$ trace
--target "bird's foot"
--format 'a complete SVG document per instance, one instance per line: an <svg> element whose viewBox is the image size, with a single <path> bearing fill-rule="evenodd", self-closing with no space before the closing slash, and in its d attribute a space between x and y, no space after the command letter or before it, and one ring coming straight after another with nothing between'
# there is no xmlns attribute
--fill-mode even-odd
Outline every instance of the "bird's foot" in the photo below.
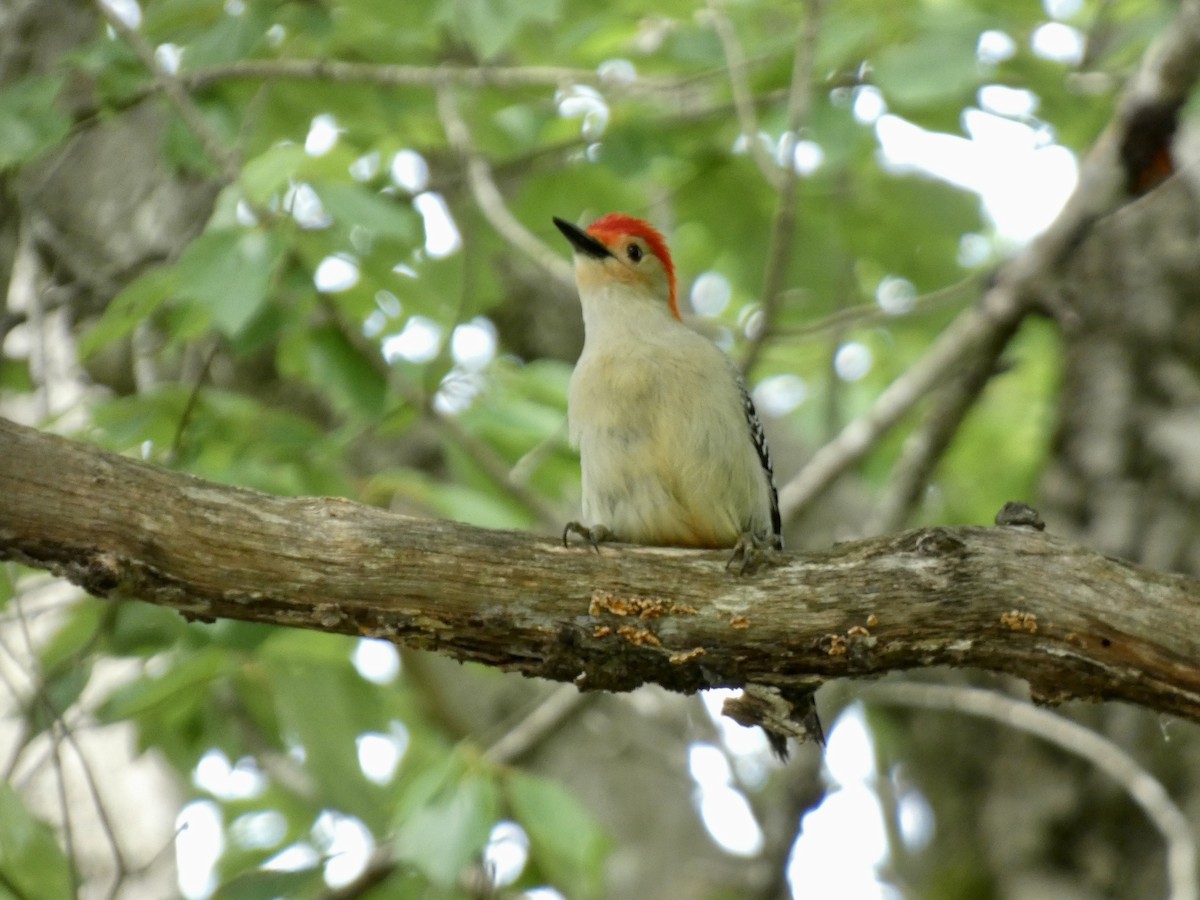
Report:
<svg viewBox="0 0 1200 900"><path fill-rule="evenodd" d="M576 521L571 521L565 525L562 537L564 546L569 546L569 534L576 534L583 538L598 554L599 550L598 544L605 541L615 540L615 536L612 531L603 525L586 526Z"/></svg>
<svg viewBox="0 0 1200 900"><path fill-rule="evenodd" d="M726 564L725 569L729 570L735 563L739 563L737 574L744 575L755 569L768 558L769 554L779 549L777 544L772 539L750 532L740 535L734 547L733 552Z"/></svg>

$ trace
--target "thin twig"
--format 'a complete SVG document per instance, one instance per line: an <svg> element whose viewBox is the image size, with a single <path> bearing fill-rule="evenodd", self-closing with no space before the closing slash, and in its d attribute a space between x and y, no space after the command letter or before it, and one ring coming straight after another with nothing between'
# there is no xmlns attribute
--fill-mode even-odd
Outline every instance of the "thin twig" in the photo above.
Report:
<svg viewBox="0 0 1200 900"><path fill-rule="evenodd" d="M799 31L795 47L788 103L787 129L781 139L781 172L761 295L762 306L758 329L751 337L740 368L747 377L751 375L768 340L772 339L781 304L783 286L791 256L796 212L796 187L798 178L793 157L800 131L808 117L811 105L813 60L819 35L820 0L806 0L804 26Z"/></svg>
<svg viewBox="0 0 1200 900"><path fill-rule="evenodd" d="M176 460L181 449L184 436L198 401L201 391L220 346L219 342L214 340L211 346L206 354L200 369L195 378L184 407L180 415L172 441L165 458L166 462L170 464Z"/></svg>
<svg viewBox="0 0 1200 900"><path fill-rule="evenodd" d="M587 705L600 695L596 693L581 693L575 685L565 684L538 700L533 709L523 715L484 751L483 758L496 765L511 765L519 761L544 742Z"/></svg>
<svg viewBox="0 0 1200 900"><path fill-rule="evenodd" d="M19 726L19 732L13 735L12 755L0 772L0 780L12 786L15 773L30 741L30 725L28 716L22 716ZM8 690L14 709L19 709L23 706L22 692L11 676L6 667L0 665L0 683ZM3 632L0 630L0 646L14 662L18 671L29 678L29 667L21 663L3 641ZM10 582L16 582L11 573L15 570L15 563L6 563ZM19 609L20 599L19 595L13 597L9 605Z"/></svg>
<svg viewBox="0 0 1200 900"><path fill-rule="evenodd" d="M311 81L341 84L359 84L387 88L434 88L447 83L470 89L489 87L505 90L591 85L613 98L645 99L659 104L678 120L709 117L732 109L727 100L714 104L712 86L725 77L725 69L716 67L681 76L640 75L634 79L608 78L595 69L525 66L394 65L319 59L248 59L226 64L200 67L179 73L175 78L189 91L198 93L225 81ZM163 88L155 82L124 97L111 108L121 109L141 102ZM99 115L99 106L79 109L78 116L81 120ZM775 91L762 96L763 100L773 100Z"/></svg>
<svg viewBox="0 0 1200 900"><path fill-rule="evenodd" d="M151 45L140 32L129 26L105 0L95 0L95 5L113 30L126 42L154 77L156 83L178 114L201 142L207 156L217 164L223 178L229 183L236 182L240 175L240 164L235 153L226 149L223 141L209 123L178 77L166 71L160 64Z"/></svg>
<svg viewBox="0 0 1200 900"><path fill-rule="evenodd" d="M1084 53L1074 68L1076 72L1089 72L1095 67L1096 61L1111 51L1111 41L1115 18L1112 11L1116 4L1115 0L1100 0L1084 33Z"/></svg>
<svg viewBox="0 0 1200 900"><path fill-rule="evenodd" d="M992 720L1035 736L1086 760L1115 780L1142 809L1150 821L1163 837L1166 847L1169 900L1197 900L1200 896L1200 885L1197 880L1197 853L1196 840L1187 817L1175 803L1161 782L1114 742L1086 727L1049 711L992 691L956 686L906 683L872 685L861 695L865 701L958 712Z"/></svg>
<svg viewBox="0 0 1200 900"><path fill-rule="evenodd" d="M525 227L509 210L493 178L490 166L484 157L475 151L468 127L458 110L453 85L448 81L437 88L437 109L450 145L461 158L466 168L468 182L473 198L483 215L501 237L525 255L567 289L574 290L574 279L571 267L560 254L553 251Z"/></svg>
<svg viewBox="0 0 1200 900"><path fill-rule="evenodd" d="M75 842L74 828L72 823L66 779L62 758L63 738L63 727L56 721L49 729L51 747L50 758L55 776L57 797L60 808L62 827L62 840L64 851L68 861L69 876L71 880L72 891L75 896L79 896L80 861Z"/></svg>
<svg viewBox="0 0 1200 900"><path fill-rule="evenodd" d="M128 876L130 868L118 839L115 825L109 815L107 807L100 793L99 786L89 760L75 737L73 728L66 724L62 717L58 715L58 720L63 726L63 737L71 747L80 763L85 785L100 823L101 828L111 849L116 865L113 893Z"/></svg>
<svg viewBox="0 0 1200 900"><path fill-rule="evenodd" d="M743 51L731 22L725 12L723 0L709 0L708 5L709 18L720 41L724 52L734 104L734 108L747 150L763 177L772 188L778 191L782 188L783 173L775 160L771 156L761 137L753 98L746 75L747 65Z"/></svg>
<svg viewBox="0 0 1200 900"><path fill-rule="evenodd" d="M634 94L672 93L689 87L697 82L715 77L719 72L715 70L684 77L641 76L631 81L609 81L600 77L595 69L542 66L465 66L447 65L429 66L396 64L392 65L320 59L248 59L232 63L195 69L180 76L181 81L189 90L201 90L214 83L230 80L303 80L342 83L359 83L387 87L415 87L436 88L446 84L470 88L492 87L506 89L558 87L573 84L594 84L613 91Z"/></svg>
<svg viewBox="0 0 1200 900"><path fill-rule="evenodd" d="M978 296L982 289L979 277L972 275L959 281L915 298L910 309L902 313L889 312L873 301L837 310L816 321L792 327L775 327L776 337L802 339L821 335L828 331L858 325L864 325L882 321L894 321L960 304L969 297ZM803 293L799 291L788 290L783 292L783 301L787 302L793 295Z"/></svg>
<svg viewBox="0 0 1200 900"><path fill-rule="evenodd" d="M26 645L34 686L31 700L38 705L50 721L52 748L51 757L61 779L62 775L59 761L60 743L64 741L70 746L78 760L83 778L102 830L111 850L115 866L113 894L128 875L129 867L117 835L116 829L101 795L89 760L75 737L73 728L47 691L43 673L39 665L37 653L23 610L23 605L18 605L18 622ZM16 659L14 651L0 638L0 646L12 659ZM69 832L69 819L64 821L64 828Z"/></svg>

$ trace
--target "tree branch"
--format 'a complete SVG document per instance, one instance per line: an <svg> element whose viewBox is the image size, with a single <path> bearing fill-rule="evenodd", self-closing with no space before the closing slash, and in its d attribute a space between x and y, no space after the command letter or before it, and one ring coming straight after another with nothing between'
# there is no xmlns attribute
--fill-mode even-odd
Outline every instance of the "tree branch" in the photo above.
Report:
<svg viewBox="0 0 1200 900"><path fill-rule="evenodd" d="M725 572L726 553L639 547L563 548L557 539L400 516L335 498L281 498L203 481L0 420L0 557L63 575L98 597L138 599L170 607L196 619L228 618L381 638L510 671L572 683L584 690L625 691L650 681L681 692L751 683L784 689L810 689L822 680L933 665L971 666L1025 678L1042 701L1120 699L1200 721L1200 582L1183 576L1157 574L1025 528L940 528L909 531L806 556L784 554L757 575L740 579Z"/></svg>

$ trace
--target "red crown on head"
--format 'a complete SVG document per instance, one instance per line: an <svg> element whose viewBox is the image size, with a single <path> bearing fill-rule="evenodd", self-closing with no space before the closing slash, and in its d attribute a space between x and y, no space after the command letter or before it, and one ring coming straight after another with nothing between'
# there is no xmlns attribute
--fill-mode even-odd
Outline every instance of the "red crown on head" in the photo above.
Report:
<svg viewBox="0 0 1200 900"><path fill-rule="evenodd" d="M607 244L611 243L622 235L638 237L644 240L652 253L660 260L667 275L669 287L669 304L674 317L680 319L676 296L676 277L673 263L664 236L648 222L622 213L613 212L599 218L586 229L588 233Z"/></svg>

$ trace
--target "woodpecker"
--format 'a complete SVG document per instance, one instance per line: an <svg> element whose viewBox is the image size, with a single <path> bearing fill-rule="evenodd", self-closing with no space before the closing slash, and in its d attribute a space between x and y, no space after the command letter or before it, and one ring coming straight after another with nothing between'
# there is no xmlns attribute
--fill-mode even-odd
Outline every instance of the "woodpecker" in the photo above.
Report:
<svg viewBox="0 0 1200 900"><path fill-rule="evenodd" d="M612 212L583 229L556 216L553 221L573 247L575 272L585 328L585 344L570 382L568 401L569 436L581 457L583 522L570 522L563 531L564 544L572 532L595 544L607 540L663 546L735 549L731 563L740 557L743 572L755 552L767 548L782 549L781 521L770 455L758 415L742 377L727 354L683 323L677 306L675 269L663 236L646 221Z"/></svg>

